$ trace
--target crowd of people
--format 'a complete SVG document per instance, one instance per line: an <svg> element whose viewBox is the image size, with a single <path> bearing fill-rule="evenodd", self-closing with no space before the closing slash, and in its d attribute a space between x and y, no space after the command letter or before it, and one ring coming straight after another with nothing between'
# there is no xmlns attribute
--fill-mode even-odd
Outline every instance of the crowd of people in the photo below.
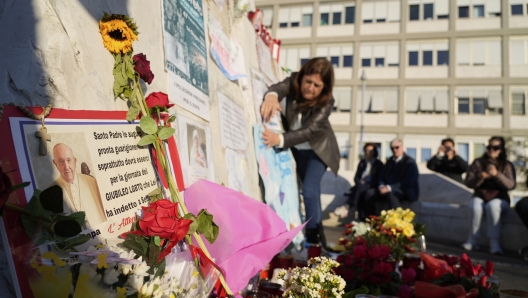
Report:
<svg viewBox="0 0 528 298"><path fill-rule="evenodd" d="M503 251L500 244L501 214L510 208L510 197L508 192L516 187L516 177L514 165L507 158L504 138L499 136L493 136L489 140L486 150L482 156L474 160L469 166L457 153L454 147L454 141L449 138L443 140L436 154L426 163L429 169L439 173L474 190L470 203L469 235L466 242L461 245L464 250L478 250L478 238L480 237L483 218L485 214L488 241L489 240L489 253L502 255ZM385 166L377 158L377 149L374 143L366 143L363 149L364 155L357 168L354 181L354 185L349 192L345 193L348 197L347 203L337 208L334 213L343 218L347 218L350 207L355 206L360 221L371 215L379 215L381 210L399 207L404 200L412 202L418 200L419 194L418 171L415 160L404 153L402 140L397 139L391 142L392 157L388 158ZM518 202L515 208L523 222L528 228L528 197ZM528 259L528 246L519 252ZM461 177L465 173L465 180Z"/></svg>
<svg viewBox="0 0 528 298"><path fill-rule="evenodd" d="M334 78L332 64L324 58L313 58L304 64L299 72L272 86L265 95L260 111L264 122L268 122L270 118L280 112L285 132L278 134L266 128L261 137L268 148L273 147L278 149L291 148L296 162L301 191L304 201L307 223L305 229L307 243L325 245L322 218L320 183L327 167L337 176L340 156L336 139L328 119L335 103L332 93ZM510 198L508 192L516 186L515 168L507 158L504 138L499 136L490 137L485 153L468 165L456 152L454 139L447 138L442 141L437 153L427 163L428 168L445 176L474 190L470 204L471 211L469 233L467 241L461 245L466 250L476 250L482 224L482 218L485 213L490 254L503 254L500 242L500 220L502 212L510 207ZM359 163L354 178L354 185L347 194L348 199L346 204L337 208L335 212L339 217L347 218L350 207L354 206L358 212L359 220L364 220L371 215L378 215L384 210L400 207L405 202L413 202L419 200L419 171L415 160L405 153L403 141L395 138L389 145L393 155L383 164L378 158L378 149L375 143L366 143L363 148L363 157ZM521 200L516 206L516 210L528 228L528 197ZM528 247L521 250L528 261Z"/></svg>

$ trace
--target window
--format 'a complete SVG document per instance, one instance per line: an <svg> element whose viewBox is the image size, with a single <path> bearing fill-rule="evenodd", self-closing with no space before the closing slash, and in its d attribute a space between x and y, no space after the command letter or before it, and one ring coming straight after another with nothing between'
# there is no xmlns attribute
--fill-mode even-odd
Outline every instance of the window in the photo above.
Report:
<svg viewBox="0 0 528 298"><path fill-rule="evenodd" d="M420 19L419 14L420 16L420 9L419 5L410 5L410 9L409 13L410 17L410 20L418 20Z"/></svg>
<svg viewBox="0 0 528 298"><path fill-rule="evenodd" d="M484 16L484 5L474 5L473 8L473 17L476 18L483 18Z"/></svg>
<svg viewBox="0 0 528 298"><path fill-rule="evenodd" d="M321 26L325 26L329 24L329 13L321 13L320 16L320 24Z"/></svg>
<svg viewBox="0 0 528 298"><path fill-rule="evenodd" d="M288 23L286 22L282 22L284 23L280 23L279 26L280 28L284 28L288 27Z"/></svg>
<svg viewBox="0 0 528 298"><path fill-rule="evenodd" d="M343 58L343 67L352 67L353 65L353 55L344 55Z"/></svg>
<svg viewBox="0 0 528 298"><path fill-rule="evenodd" d="M433 62L433 52L431 51L423 51L423 63L422 63L425 67L425 65L432 66Z"/></svg>
<svg viewBox="0 0 528 298"><path fill-rule="evenodd" d="M311 59L305 58L301 58L301 67Z"/></svg>
<svg viewBox="0 0 528 298"><path fill-rule="evenodd" d="M386 19L384 18L380 19L376 19L377 24L378 23L382 23L386 22Z"/></svg>
<svg viewBox="0 0 528 298"><path fill-rule="evenodd" d="M458 113L461 114L469 114L469 98L458 98Z"/></svg>
<svg viewBox="0 0 528 298"><path fill-rule="evenodd" d="M437 18L440 19L448 19L449 17L449 15L445 14L447 15L438 15Z"/></svg>
<svg viewBox="0 0 528 298"><path fill-rule="evenodd" d="M485 150L485 144L483 143L474 143L473 150L473 158L475 159L482 156L484 154Z"/></svg>
<svg viewBox="0 0 528 298"><path fill-rule="evenodd" d="M385 64L384 61L386 59L382 58L375 58L375 66L378 67L384 67Z"/></svg>
<svg viewBox="0 0 528 298"><path fill-rule="evenodd" d="M431 160L431 149L429 148L421 148L421 162L427 162L430 158Z"/></svg>
<svg viewBox="0 0 528 298"><path fill-rule="evenodd" d="M354 24L355 22L355 7L353 6L351 7L346 7L345 10L345 24Z"/></svg>
<svg viewBox="0 0 528 298"><path fill-rule="evenodd" d="M440 50L438 51L437 52L437 65L448 65L449 63L449 51L445 50Z"/></svg>
<svg viewBox="0 0 528 298"><path fill-rule="evenodd" d="M330 58L331 64L332 62L333 67L339 67L339 56L333 56Z"/></svg>
<svg viewBox="0 0 528 298"><path fill-rule="evenodd" d="M473 98L473 114L485 114L486 106L486 99L484 98Z"/></svg>
<svg viewBox="0 0 528 298"><path fill-rule="evenodd" d="M373 20L369 19L365 19L364 21L363 19L363 23L373 23Z"/></svg>
<svg viewBox="0 0 528 298"><path fill-rule="evenodd" d="M467 6L462 6L458 7L458 10L459 18L468 18L469 16L469 7Z"/></svg>
<svg viewBox="0 0 528 298"><path fill-rule="evenodd" d="M299 27L300 23L298 22L292 22L291 25L291 27Z"/></svg>
<svg viewBox="0 0 528 298"><path fill-rule="evenodd" d="M467 162L469 157L469 144L467 143L458 143L457 146L457 152L460 157Z"/></svg>
<svg viewBox="0 0 528 298"><path fill-rule="evenodd" d="M434 19L434 5L432 4L424 4L424 8L423 6L424 12L424 20L430 20Z"/></svg>
<svg viewBox="0 0 528 298"><path fill-rule="evenodd" d="M335 12L333 13L333 17L332 24L335 25L339 25L341 24L341 20L342 14L341 12Z"/></svg>
<svg viewBox="0 0 528 298"><path fill-rule="evenodd" d="M526 114L525 107L525 98L523 93L513 93L512 96L512 114L517 115L524 115Z"/></svg>
<svg viewBox="0 0 528 298"><path fill-rule="evenodd" d="M307 27L312 26L312 14L304 14L303 17L303 26L309 26Z"/></svg>
<svg viewBox="0 0 528 298"><path fill-rule="evenodd" d="M515 5L511 5L511 14L514 15L523 15L523 5L521 4L517 4Z"/></svg>
<svg viewBox="0 0 528 298"><path fill-rule="evenodd" d="M416 160L416 148L408 147L405 152L406 154Z"/></svg>
<svg viewBox="0 0 528 298"><path fill-rule="evenodd" d="M371 65L371 59L369 58L363 58L362 61L362 67L370 67Z"/></svg>
<svg viewBox="0 0 528 298"><path fill-rule="evenodd" d="M409 66L417 66L418 64L418 52L416 51L410 51L409 54Z"/></svg>

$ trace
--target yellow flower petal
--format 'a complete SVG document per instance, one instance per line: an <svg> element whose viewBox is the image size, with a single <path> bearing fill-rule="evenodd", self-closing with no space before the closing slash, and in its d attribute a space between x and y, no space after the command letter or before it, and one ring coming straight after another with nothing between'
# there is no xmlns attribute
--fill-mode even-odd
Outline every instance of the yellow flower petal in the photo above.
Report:
<svg viewBox="0 0 528 298"><path fill-rule="evenodd" d="M97 255L98 263L97 268L99 269L104 268L108 268L108 264L106 263L106 259L108 255L108 253L103 253L105 254L99 254Z"/></svg>

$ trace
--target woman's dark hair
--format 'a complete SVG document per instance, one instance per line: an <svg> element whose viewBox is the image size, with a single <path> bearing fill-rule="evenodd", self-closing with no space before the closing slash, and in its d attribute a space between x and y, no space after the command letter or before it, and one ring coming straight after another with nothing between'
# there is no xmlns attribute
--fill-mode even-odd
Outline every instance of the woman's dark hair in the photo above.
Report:
<svg viewBox="0 0 528 298"><path fill-rule="evenodd" d="M369 148L369 146L373 147L373 149L372 154L373 158L377 158L379 154L378 152L377 145L374 143L366 143L363 148L363 151L365 151L368 146Z"/></svg>
<svg viewBox="0 0 528 298"><path fill-rule="evenodd" d="M505 140L503 137L499 136L493 136L489 139L488 143L488 147L490 145L492 141L499 141L500 145L500 151L501 151L496 161L495 165L496 165L498 170L502 172L507 164L508 164L507 159L507 154L505 146ZM484 164L483 165L483 169L487 168L488 164L492 162L491 158L488 154L488 150L487 149L483 155Z"/></svg>
<svg viewBox="0 0 528 298"><path fill-rule="evenodd" d="M298 109L303 112L304 112L316 106L320 108L324 107L329 102L332 97L332 93L334 82L334 73L332 64L325 58L312 58L302 66L301 70L297 74L294 81L295 94L298 104ZM324 84L323 89L319 97L315 100L306 101L302 97L301 88L302 80L305 75L311 75L314 74L320 74L322 80Z"/></svg>

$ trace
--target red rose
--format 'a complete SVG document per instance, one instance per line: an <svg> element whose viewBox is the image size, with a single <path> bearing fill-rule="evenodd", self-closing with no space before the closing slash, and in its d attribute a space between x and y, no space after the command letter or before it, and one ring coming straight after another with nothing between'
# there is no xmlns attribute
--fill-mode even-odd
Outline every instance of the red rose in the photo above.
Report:
<svg viewBox="0 0 528 298"><path fill-rule="evenodd" d="M353 251L354 256L354 260L355 258L357 260L363 258L367 256L367 247L363 245L358 245L360 246L356 246Z"/></svg>
<svg viewBox="0 0 528 298"><path fill-rule="evenodd" d="M380 254L380 250L378 246L376 245L377 246L372 246L368 252L368 253L371 258L375 259L379 258Z"/></svg>
<svg viewBox="0 0 528 298"><path fill-rule="evenodd" d="M385 259L389 256L390 252L391 252L389 247L387 245L381 244L379 248L380 248L380 253L379 258L381 259Z"/></svg>
<svg viewBox="0 0 528 298"><path fill-rule="evenodd" d="M175 105L170 103L169 102L168 95L162 92L154 92L150 94L149 94L145 100L148 107L149 108L151 109L157 106L158 107L163 109L164 108L169 108Z"/></svg>
<svg viewBox="0 0 528 298"><path fill-rule="evenodd" d="M402 285L398 291L397 294L398 297L407 298L411 298L412 296L412 292L410 288L406 285Z"/></svg>
<svg viewBox="0 0 528 298"><path fill-rule="evenodd" d="M491 276L493 274L494 270L494 265L490 260L486 261L485 270L485 272L487 276Z"/></svg>
<svg viewBox="0 0 528 298"><path fill-rule="evenodd" d="M404 283L408 283L413 282L416 276L416 271L412 268L407 268L409 269L403 268L401 269L402 279Z"/></svg>
<svg viewBox="0 0 528 298"><path fill-rule="evenodd" d="M151 84L152 80L153 80L154 76L150 68L150 63L146 58L146 56L142 53L140 53L133 56L134 64L134 70L139 73L141 79L143 79L146 83Z"/></svg>
<svg viewBox="0 0 528 298"><path fill-rule="evenodd" d="M2 210L3 206L7 200L11 191L12 184L10 178L3 172L1 166L0 168L0 211Z"/></svg>

